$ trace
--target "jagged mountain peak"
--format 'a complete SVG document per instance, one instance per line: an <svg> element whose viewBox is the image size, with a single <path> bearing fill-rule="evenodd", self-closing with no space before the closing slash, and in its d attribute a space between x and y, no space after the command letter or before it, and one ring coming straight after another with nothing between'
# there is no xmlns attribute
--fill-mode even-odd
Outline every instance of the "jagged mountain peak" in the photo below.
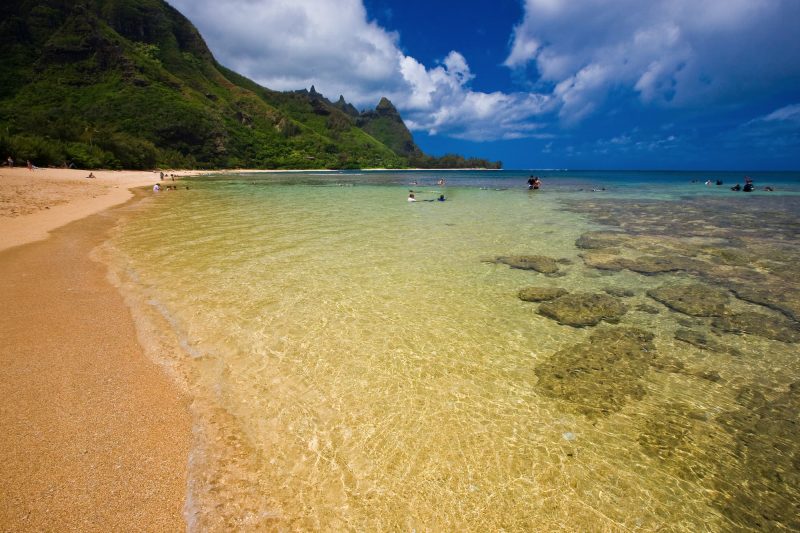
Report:
<svg viewBox="0 0 800 533"><path fill-rule="evenodd" d="M395 115L399 116L399 113L396 108L388 98L382 97L379 102L375 110L379 114L387 116Z"/></svg>

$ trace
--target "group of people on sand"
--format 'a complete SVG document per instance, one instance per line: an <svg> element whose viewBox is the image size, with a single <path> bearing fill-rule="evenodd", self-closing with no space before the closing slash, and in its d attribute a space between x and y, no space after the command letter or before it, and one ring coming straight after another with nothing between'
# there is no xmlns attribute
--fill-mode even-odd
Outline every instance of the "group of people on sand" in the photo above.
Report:
<svg viewBox="0 0 800 533"><path fill-rule="evenodd" d="M533 176L531 175L527 181L529 190L538 190L541 186L541 181L539 177L537 176Z"/></svg>
<svg viewBox="0 0 800 533"><path fill-rule="evenodd" d="M165 185L163 186L158 183L156 183L153 187L153 191L155 192L159 192L163 190L178 190L178 186L176 185ZM184 188L189 191L189 186L188 185Z"/></svg>
<svg viewBox="0 0 800 533"><path fill-rule="evenodd" d="M15 162L11 155L8 155L3 164L4 165L10 167L8 168L12 168L15 166ZM34 171L40 168L33 164L30 160L26 160L26 166L29 171Z"/></svg>

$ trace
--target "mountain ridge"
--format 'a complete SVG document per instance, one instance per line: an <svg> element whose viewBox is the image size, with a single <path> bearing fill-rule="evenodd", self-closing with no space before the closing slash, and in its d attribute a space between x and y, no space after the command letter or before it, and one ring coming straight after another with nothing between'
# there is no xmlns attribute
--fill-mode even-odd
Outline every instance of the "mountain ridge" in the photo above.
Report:
<svg viewBox="0 0 800 533"><path fill-rule="evenodd" d="M439 159L424 155L393 105L383 98L374 111L359 112L341 96L333 103L314 89L288 92L273 91L219 64L195 27L182 14L162 0L47 0L36 2L12 0L0 16L0 54L5 68L0 69L0 151L44 165L72 164L87 168L151 168L160 167L213 168L405 168L409 166L435 166Z"/></svg>

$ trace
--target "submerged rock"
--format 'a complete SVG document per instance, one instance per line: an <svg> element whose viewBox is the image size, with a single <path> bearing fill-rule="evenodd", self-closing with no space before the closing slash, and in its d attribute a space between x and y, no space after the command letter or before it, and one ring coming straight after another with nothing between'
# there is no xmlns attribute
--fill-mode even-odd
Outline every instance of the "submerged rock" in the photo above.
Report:
<svg viewBox="0 0 800 533"><path fill-rule="evenodd" d="M800 409L800 381L789 385L788 390L773 400L768 400L760 391L744 391L738 398L742 406L741 410L728 413L720 417L719 421L735 441L735 448L730 452L734 460L722 463L716 478L716 498L713 502L731 522L732 529L766 531L800 531L800 425L797 420L797 414Z"/></svg>
<svg viewBox="0 0 800 533"><path fill-rule="evenodd" d="M684 362L674 357L666 356L667 357L662 357L652 363L654 369L669 373L685 374L686 366Z"/></svg>
<svg viewBox="0 0 800 533"><path fill-rule="evenodd" d="M716 383L722 380L722 379L718 372L714 370L699 370L701 371L696 371L691 374L697 377Z"/></svg>
<svg viewBox="0 0 800 533"><path fill-rule="evenodd" d="M585 264L590 267L604 270L619 271L625 269L645 275L651 275L663 273L683 271L693 272L702 271L706 265L702 261L677 255L663 255L659 256L649 255L643 255L634 259L621 257L613 254L616 250L605 249L596 251L592 250L582 253L581 256Z"/></svg>
<svg viewBox="0 0 800 533"><path fill-rule="evenodd" d="M675 332L674 338L702 349L717 353L727 353L734 356L740 356L741 352L736 348L722 344L707 335L707 334L687 329L680 329Z"/></svg>
<svg viewBox="0 0 800 533"><path fill-rule="evenodd" d="M624 234L616 232L593 231L582 234L575 242L575 246L582 249L600 249L618 246L624 242L626 237Z"/></svg>
<svg viewBox="0 0 800 533"><path fill-rule="evenodd" d="M647 291L647 295L674 310L692 316L721 316L725 310L725 306L729 301L729 295L727 291L699 284L683 285L664 286Z"/></svg>
<svg viewBox="0 0 800 533"><path fill-rule="evenodd" d="M645 419L644 427L637 440L641 448L646 454L664 459L671 457L679 448L692 446L691 438L692 430L699 420L703 419L702 413L680 404L671 404L665 406L659 411L658 416L650 416Z"/></svg>
<svg viewBox="0 0 800 533"><path fill-rule="evenodd" d="M741 266L747 266L753 262L753 257L744 250L737 248L723 248L705 247L701 251L708 255L713 263L722 265Z"/></svg>
<svg viewBox="0 0 800 533"><path fill-rule="evenodd" d="M617 254L620 253L616 250L604 250L602 251L590 251L579 254L586 266L600 270L618 271L623 270L624 267L620 264L621 259Z"/></svg>
<svg viewBox="0 0 800 533"><path fill-rule="evenodd" d="M575 411L590 416L603 416L620 410L630 400L642 399L646 392L641 379L656 356L655 348L652 342L654 335L638 328L612 328L594 332L587 341L558 351L534 369L538 379L538 390L541 394L564 401Z"/></svg>
<svg viewBox="0 0 800 533"><path fill-rule="evenodd" d="M608 294L615 297L624 298L631 297L635 296L635 292L631 290L618 287L607 287L602 290Z"/></svg>
<svg viewBox="0 0 800 533"><path fill-rule="evenodd" d="M639 311L654 315L660 314L660 309L650 304L641 303L635 307Z"/></svg>
<svg viewBox="0 0 800 533"><path fill-rule="evenodd" d="M618 264L623 268L646 275L650 275L662 273L682 271L697 271L703 269L703 262L693 259L678 255L664 255L660 256L646 255L633 259L619 259Z"/></svg>
<svg viewBox="0 0 800 533"><path fill-rule="evenodd" d="M568 293L569 292L562 288L542 287L527 287L520 290L518 294L519 299L530 302L534 302L549 301L555 299Z"/></svg>
<svg viewBox="0 0 800 533"><path fill-rule="evenodd" d="M611 322L616 321L627 312L627 306L615 298L606 294L574 293L561 296L553 301L542 304L539 308L539 313L560 323L575 327L592 326L603 320Z"/></svg>
<svg viewBox="0 0 800 533"><path fill-rule="evenodd" d="M505 264L515 269L532 270L546 274L552 274L557 272L559 268L556 260L548 256L534 255L521 255L517 256L502 256L495 259L499 263Z"/></svg>
<svg viewBox="0 0 800 533"><path fill-rule="evenodd" d="M742 284L734 285L731 289L737 298L746 301L764 306L778 311L790 318L796 321L800 321L800 290L796 286L792 286L781 280L782 281L772 283L766 282L762 282L755 286Z"/></svg>
<svg viewBox="0 0 800 533"><path fill-rule="evenodd" d="M713 319L712 326L718 330L733 333L745 333L790 343L800 342L800 330L796 323L781 316L771 316L750 311L727 315Z"/></svg>

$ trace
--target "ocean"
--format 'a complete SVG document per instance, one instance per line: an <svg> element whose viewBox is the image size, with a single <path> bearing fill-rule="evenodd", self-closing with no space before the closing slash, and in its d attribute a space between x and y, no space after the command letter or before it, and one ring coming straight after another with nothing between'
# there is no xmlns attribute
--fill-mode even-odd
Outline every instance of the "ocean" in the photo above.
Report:
<svg viewBox="0 0 800 533"><path fill-rule="evenodd" d="M113 277L132 307L143 345L192 395L195 426L185 509L190 530L525 531L579 530L710 531L800 529L800 432L796 416L800 403L800 173L737 172L533 171L378 171L227 174L179 180L175 191L147 192L125 210L104 251ZM747 174L755 181L754 193L730 191ZM542 177L541 190L527 190L529 175Z"/></svg>

